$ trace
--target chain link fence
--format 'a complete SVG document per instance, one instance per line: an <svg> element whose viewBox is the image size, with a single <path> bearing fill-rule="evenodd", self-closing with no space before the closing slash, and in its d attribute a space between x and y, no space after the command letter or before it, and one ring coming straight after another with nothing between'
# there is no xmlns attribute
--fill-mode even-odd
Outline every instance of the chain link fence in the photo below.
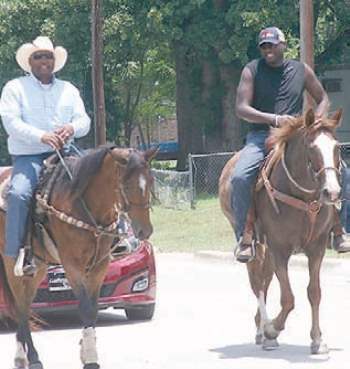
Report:
<svg viewBox="0 0 350 369"><path fill-rule="evenodd" d="M155 203L167 208L178 209L182 209L191 207L192 197L192 188L190 175L190 171L179 172L171 170L164 170L152 169L152 173L154 177L155 181L154 186L155 199Z"/></svg>
<svg viewBox="0 0 350 369"><path fill-rule="evenodd" d="M218 196L218 184L221 173L228 160L233 156L233 152L223 152L221 153L202 154L194 155L189 154L189 165L191 176L194 179L192 184L193 188L192 193L193 193L192 204L195 204L197 197L206 196Z"/></svg>
<svg viewBox="0 0 350 369"><path fill-rule="evenodd" d="M234 152L220 152L222 153L199 154L188 154L188 166L189 170L184 172L180 172L169 170L153 170L155 181L155 191L161 205L168 208L181 209L190 207L195 208L196 201L201 197L218 196L218 182L223 168L229 159L233 156ZM341 143L341 154L343 159L350 169L350 143Z"/></svg>

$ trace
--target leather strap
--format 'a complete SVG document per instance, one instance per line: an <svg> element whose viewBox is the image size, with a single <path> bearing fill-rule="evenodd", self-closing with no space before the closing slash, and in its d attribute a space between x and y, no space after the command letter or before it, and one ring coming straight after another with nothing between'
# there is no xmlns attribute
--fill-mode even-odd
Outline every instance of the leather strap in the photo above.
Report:
<svg viewBox="0 0 350 369"><path fill-rule="evenodd" d="M317 216L322 206L321 202L314 200L307 202L304 201L286 194L279 191L272 186L267 176L266 172L265 167L262 167L261 173L266 190L269 198L275 210L278 215L280 212L276 200L278 200L290 206L304 211L307 213L310 223L310 227L306 241L308 244L312 239L315 227Z"/></svg>

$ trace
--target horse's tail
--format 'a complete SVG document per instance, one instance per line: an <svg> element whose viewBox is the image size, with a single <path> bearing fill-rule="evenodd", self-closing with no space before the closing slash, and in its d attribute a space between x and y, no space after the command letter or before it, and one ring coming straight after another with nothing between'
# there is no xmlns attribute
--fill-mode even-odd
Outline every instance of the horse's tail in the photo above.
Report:
<svg viewBox="0 0 350 369"><path fill-rule="evenodd" d="M6 307L6 315L13 320L16 321L16 304L14 296L10 288L7 277L3 258L0 254L0 282L2 286L2 288L4 300Z"/></svg>

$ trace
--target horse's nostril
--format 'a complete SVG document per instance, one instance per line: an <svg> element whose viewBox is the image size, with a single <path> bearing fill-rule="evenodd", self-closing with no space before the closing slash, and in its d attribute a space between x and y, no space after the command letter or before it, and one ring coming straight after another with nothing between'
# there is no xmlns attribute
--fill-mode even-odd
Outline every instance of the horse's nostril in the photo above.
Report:
<svg viewBox="0 0 350 369"><path fill-rule="evenodd" d="M340 193L340 192L336 190L332 190L324 189L323 191L323 195L324 197L329 199L330 201L334 201L338 200Z"/></svg>

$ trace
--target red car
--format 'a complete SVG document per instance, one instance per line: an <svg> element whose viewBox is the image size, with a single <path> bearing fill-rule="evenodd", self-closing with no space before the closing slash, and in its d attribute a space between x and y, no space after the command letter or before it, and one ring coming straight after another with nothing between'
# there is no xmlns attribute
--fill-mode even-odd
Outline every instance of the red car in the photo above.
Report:
<svg viewBox="0 0 350 369"><path fill-rule="evenodd" d="M99 309L105 309L109 307L125 309L127 317L132 320L147 320L152 319L155 307L156 285L156 274L154 254L151 243L147 241L140 241L132 252L122 255L119 253L114 253L114 257L110 264L100 293L99 304ZM53 266L48 268L47 277L42 281L32 306L33 310L39 312L54 312L77 309L78 302L73 293L65 276L64 269L60 266ZM0 314L5 308L3 299L1 281L0 282Z"/></svg>

